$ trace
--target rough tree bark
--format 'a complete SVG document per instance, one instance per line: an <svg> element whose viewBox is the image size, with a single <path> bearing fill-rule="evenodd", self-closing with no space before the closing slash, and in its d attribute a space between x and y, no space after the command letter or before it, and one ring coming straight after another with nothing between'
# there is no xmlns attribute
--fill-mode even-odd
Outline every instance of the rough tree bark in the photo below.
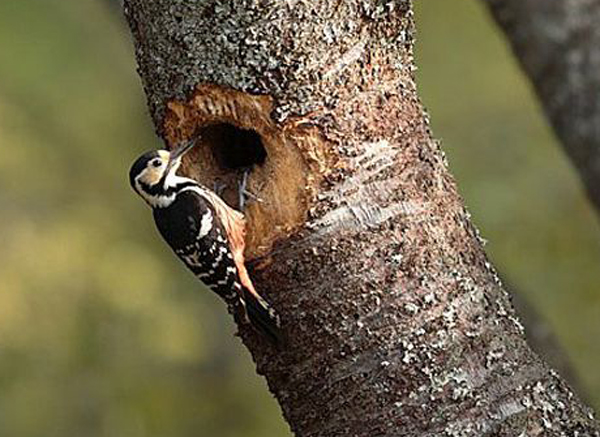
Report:
<svg viewBox="0 0 600 437"><path fill-rule="evenodd" d="M217 180L232 187L241 168L251 167L250 188L261 199L248 207L247 254L257 288L272 302L282 316L287 343L276 351L243 325L239 333L297 436L565 435L600 435L596 421L562 380L529 349L508 298L483 251L481 241L464 208L437 142L431 137L427 119L416 93L413 56L414 26L410 1L389 2L350 0L336 2L308 1L217 0L200 2L126 0L126 14L132 30L140 72L157 131L170 146L199 132L202 140L185 162L184 171L210 186ZM235 206L234 190L226 189L224 197Z"/></svg>
<svg viewBox="0 0 600 437"><path fill-rule="evenodd" d="M600 213L600 98L600 0L484 0L495 19L508 38L518 59L537 92L554 129L569 156L578 170L591 200Z"/></svg>

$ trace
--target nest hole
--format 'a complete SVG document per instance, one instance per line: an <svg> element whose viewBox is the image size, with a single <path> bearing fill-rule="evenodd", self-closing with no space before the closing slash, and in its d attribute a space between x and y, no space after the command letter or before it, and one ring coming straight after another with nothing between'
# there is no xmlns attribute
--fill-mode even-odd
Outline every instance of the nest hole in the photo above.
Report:
<svg viewBox="0 0 600 437"><path fill-rule="evenodd" d="M212 84L200 84L189 101L170 100L163 125L169 144L174 145L186 139L198 137L197 144L182 161L181 174L190 177L214 191L230 206L243 211L246 221L246 259L254 259L270 253L275 242L288 236L304 225L312 197L326 170L334 167L328 162L329 144L325 143L319 130L302 124L278 124L272 118L274 100L270 96L249 94ZM240 208L240 189L245 181L245 204Z"/></svg>
<svg viewBox="0 0 600 437"><path fill-rule="evenodd" d="M267 158L267 153L262 141L261 136L254 130L240 128L228 123L220 123L207 126L202 129L200 134L204 142L211 151L217 164L225 171L234 171L240 169L250 168L256 165L260 165L264 164Z"/></svg>

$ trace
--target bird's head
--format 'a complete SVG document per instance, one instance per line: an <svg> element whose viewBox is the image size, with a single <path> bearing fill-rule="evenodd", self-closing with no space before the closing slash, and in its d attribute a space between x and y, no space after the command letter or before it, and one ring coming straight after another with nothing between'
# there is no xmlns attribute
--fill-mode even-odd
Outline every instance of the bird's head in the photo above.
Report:
<svg viewBox="0 0 600 437"><path fill-rule="evenodd" d="M166 206L171 202L174 195L173 189L176 185L177 181L176 173L181 163L182 156L194 146L195 141L190 141L170 152L166 150L155 150L147 152L140 156L134 163L131 168L129 173L130 183L132 187L150 206L155 207Z"/></svg>

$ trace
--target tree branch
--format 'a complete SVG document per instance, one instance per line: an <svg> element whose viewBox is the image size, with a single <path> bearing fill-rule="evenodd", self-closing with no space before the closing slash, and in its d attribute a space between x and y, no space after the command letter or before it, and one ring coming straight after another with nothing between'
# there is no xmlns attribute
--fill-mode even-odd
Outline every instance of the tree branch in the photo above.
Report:
<svg viewBox="0 0 600 437"><path fill-rule="evenodd" d="M590 198L600 212L600 98L600 25L600 0L485 0L493 16L509 40L518 59L537 92L554 129L567 153L577 168Z"/></svg>
<svg viewBox="0 0 600 437"><path fill-rule="evenodd" d="M217 179L233 186L239 169L230 158L240 157L251 166L250 189L262 199L245 210L249 230L247 252L256 286L279 310L288 342L279 350L272 349L243 324L240 334L281 407L286 419L297 436L379 436L600 434L589 410L578 401L564 382L529 349L506 293L482 250L479 238L462 203L437 142L433 139L416 91L413 60L414 26L411 2L348 1L328 2L301 0L293 2L220 1L192 2L129 0L124 3L134 38L140 71L157 131L172 145L199 132L202 139L184 164L185 173L211 186ZM230 189L223 197L233 204L235 196Z"/></svg>

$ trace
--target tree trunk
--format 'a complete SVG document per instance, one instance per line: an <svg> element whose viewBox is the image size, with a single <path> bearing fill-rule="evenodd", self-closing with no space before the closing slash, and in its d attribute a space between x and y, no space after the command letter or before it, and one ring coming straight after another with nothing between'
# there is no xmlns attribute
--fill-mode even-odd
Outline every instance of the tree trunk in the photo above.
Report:
<svg viewBox="0 0 600 437"><path fill-rule="evenodd" d="M510 41L517 57L537 92L554 129L581 176L590 198L600 213L600 98L600 0L485 0L493 16Z"/></svg>
<svg viewBox="0 0 600 437"><path fill-rule="evenodd" d="M299 436L565 435L600 435L591 412L578 401L564 382L529 349L507 296L484 253L479 236L470 221L417 96L413 72L413 16L410 2L319 1L263 2L252 0L189 2L130 0L125 2L127 18L132 29L140 71L157 131L171 145L200 133L200 142L184 164L184 171L211 187L216 181L227 184L223 197L236 207L234 185L241 169L251 167L250 188L260 199L247 207L247 255L256 287L280 311L287 342L276 351L243 325L239 332L295 434Z"/></svg>

